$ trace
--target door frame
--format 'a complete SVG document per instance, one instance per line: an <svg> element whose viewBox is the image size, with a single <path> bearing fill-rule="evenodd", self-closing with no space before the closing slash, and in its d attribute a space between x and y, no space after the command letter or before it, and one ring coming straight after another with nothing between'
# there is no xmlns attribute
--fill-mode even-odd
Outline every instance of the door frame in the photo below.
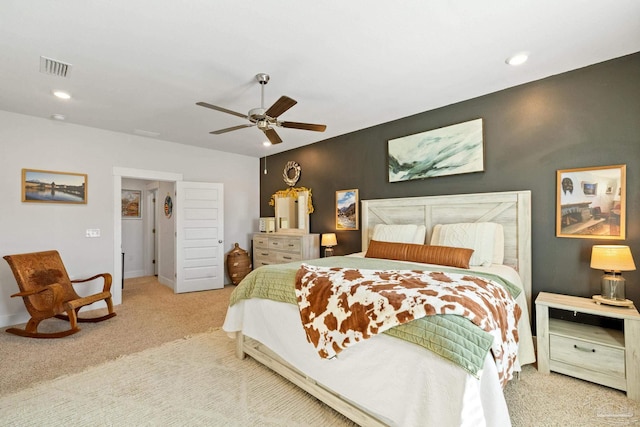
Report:
<svg viewBox="0 0 640 427"><path fill-rule="evenodd" d="M114 232L113 263L114 267L113 272L113 284L111 290L113 302L116 306L122 303L122 287L118 285L122 282L122 234L121 202L122 178L131 178L136 179L175 182L183 180L183 174L121 167L113 167L113 177L114 201L113 205L114 209Z"/></svg>
<svg viewBox="0 0 640 427"><path fill-rule="evenodd" d="M146 188L145 207L143 214L145 222L143 236L143 268L145 276L150 276L157 275L158 258L157 254L158 248L157 229L156 231L158 221L156 200L159 193L158 184L155 180L152 184L147 184Z"/></svg>

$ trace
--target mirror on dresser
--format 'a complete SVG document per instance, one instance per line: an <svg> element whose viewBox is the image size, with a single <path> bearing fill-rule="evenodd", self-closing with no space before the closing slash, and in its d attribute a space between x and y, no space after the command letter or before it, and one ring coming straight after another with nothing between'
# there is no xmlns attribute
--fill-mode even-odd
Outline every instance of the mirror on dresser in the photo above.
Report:
<svg viewBox="0 0 640 427"><path fill-rule="evenodd" d="M275 214L276 232L280 233L297 234L308 234L310 230L309 223L309 214L313 212L312 198L310 189L302 187L292 187L285 190L279 191L273 195L270 203L275 209Z"/></svg>

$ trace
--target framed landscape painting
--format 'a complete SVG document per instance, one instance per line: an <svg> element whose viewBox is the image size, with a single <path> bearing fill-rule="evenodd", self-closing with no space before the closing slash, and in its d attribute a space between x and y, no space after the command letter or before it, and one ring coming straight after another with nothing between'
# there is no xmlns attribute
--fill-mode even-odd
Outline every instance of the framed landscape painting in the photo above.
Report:
<svg viewBox="0 0 640 427"><path fill-rule="evenodd" d="M122 219L141 219L141 197L142 193L141 190L129 190L123 189L121 198L122 202Z"/></svg>
<svg viewBox="0 0 640 427"><path fill-rule="evenodd" d="M388 141L388 176L389 182L396 182L419 179L484 171L483 124L482 118L399 138Z"/></svg>
<svg viewBox="0 0 640 427"><path fill-rule="evenodd" d="M29 169L22 169L22 202L29 202L60 203L75 204L87 204L87 174Z"/></svg>
<svg viewBox="0 0 640 427"><path fill-rule="evenodd" d="M336 230L358 230L359 228L358 189L351 189L349 190L344 190L336 191Z"/></svg>

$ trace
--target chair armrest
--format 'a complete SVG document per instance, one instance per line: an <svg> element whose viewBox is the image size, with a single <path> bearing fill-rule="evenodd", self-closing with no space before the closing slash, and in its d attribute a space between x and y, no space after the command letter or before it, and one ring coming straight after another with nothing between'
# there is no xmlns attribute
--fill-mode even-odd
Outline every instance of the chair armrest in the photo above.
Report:
<svg viewBox="0 0 640 427"><path fill-rule="evenodd" d="M99 278L102 277L104 281L103 288L103 292L110 292L110 290L112 282L112 277L110 273L101 273L88 278L84 279L71 280L72 283L79 283L88 282Z"/></svg>
<svg viewBox="0 0 640 427"><path fill-rule="evenodd" d="M64 290L63 286L58 283L54 283L36 290L24 291L11 295L11 297L26 297L49 291L53 293L53 302L52 306L59 304L63 301L64 297Z"/></svg>

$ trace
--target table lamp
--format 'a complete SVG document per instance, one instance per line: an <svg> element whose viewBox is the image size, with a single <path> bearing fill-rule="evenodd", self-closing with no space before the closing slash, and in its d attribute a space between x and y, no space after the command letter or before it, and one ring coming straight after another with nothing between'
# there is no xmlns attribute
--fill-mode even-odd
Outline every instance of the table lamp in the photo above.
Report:
<svg viewBox="0 0 640 427"><path fill-rule="evenodd" d="M631 271L636 269L632 255L629 247L622 245L594 245L592 251L590 267L594 269L604 270L605 274L601 278L601 298L593 297L598 302L614 305L626 305L625 292L625 280L622 276L621 271Z"/></svg>
<svg viewBox="0 0 640 427"><path fill-rule="evenodd" d="M337 245L336 233L324 233L326 234L322 234L321 242L321 246L325 246L325 257L328 257L333 256L334 252L332 247Z"/></svg>

